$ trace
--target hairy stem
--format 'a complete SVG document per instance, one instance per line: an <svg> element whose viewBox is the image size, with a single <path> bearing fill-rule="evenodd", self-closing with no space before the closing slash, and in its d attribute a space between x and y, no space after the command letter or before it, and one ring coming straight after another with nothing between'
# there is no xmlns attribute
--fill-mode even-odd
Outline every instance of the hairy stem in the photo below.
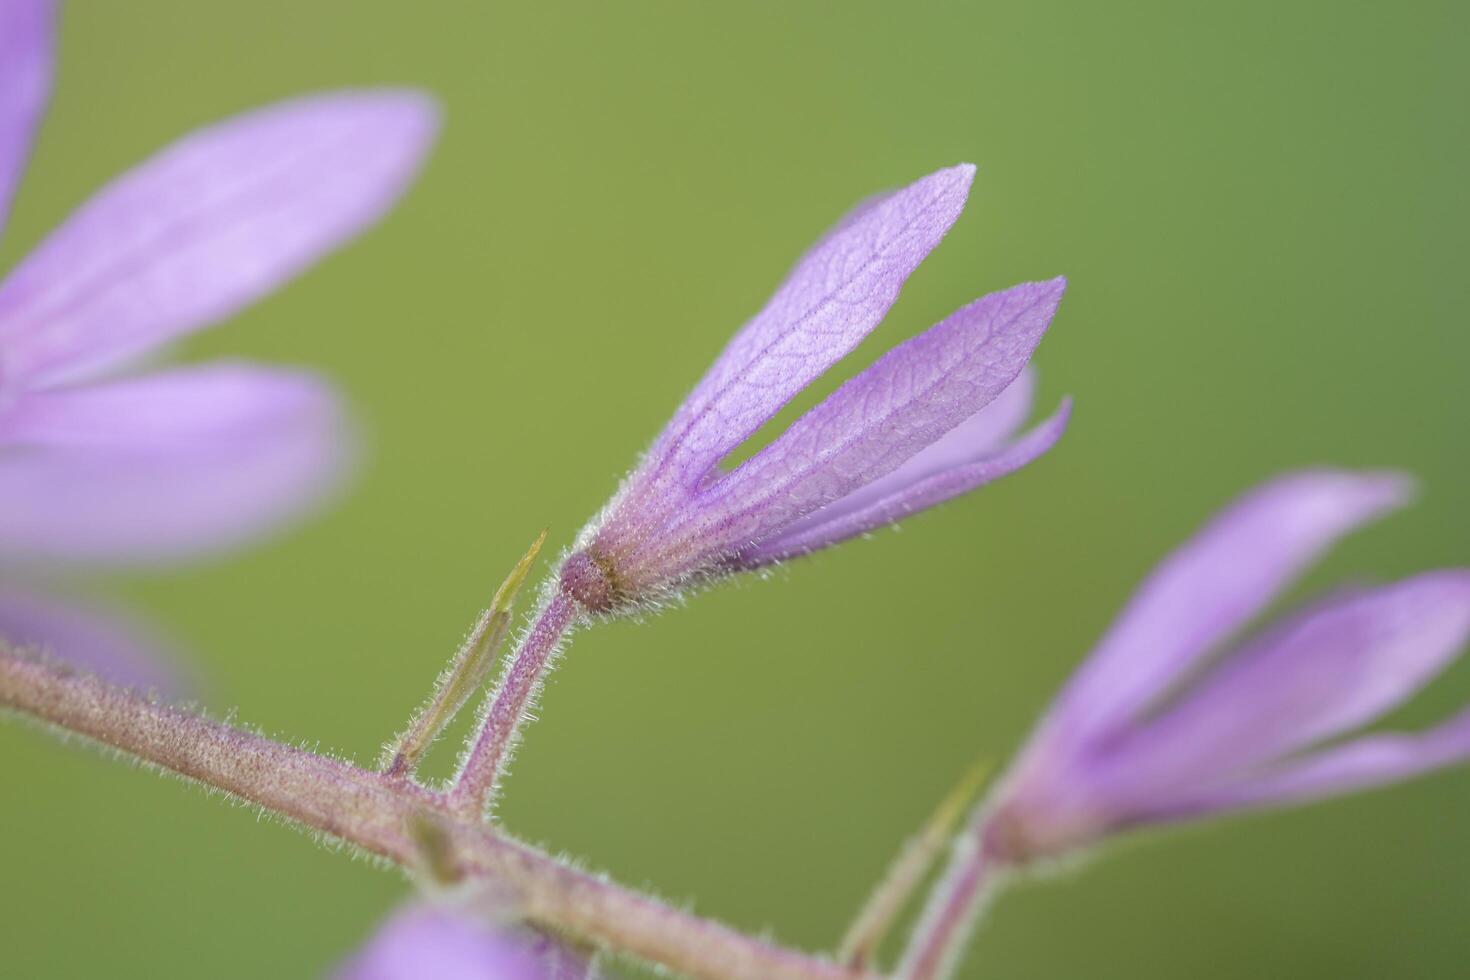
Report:
<svg viewBox="0 0 1470 980"><path fill-rule="evenodd" d="M108 685L104 681L23 656L0 644L0 709L16 712L131 755L160 768L226 792L402 866L417 867L422 860L416 827L435 822L459 876L492 879L511 892L527 919L536 924L563 929L590 942L705 980L837 980L862 976L820 959L778 948L565 865L478 822L459 818L439 794L168 706Z"/></svg>
<svg viewBox="0 0 1470 980"><path fill-rule="evenodd" d="M477 818L485 812L531 703L542 684L563 637L577 616L576 602L557 591L543 607L502 676L483 716L476 741L468 750L455 784L448 798L451 810L463 818Z"/></svg>
<svg viewBox="0 0 1470 980"><path fill-rule="evenodd" d="M866 967L872 960L892 925L906 906L950 838L966 807L982 785L987 767L973 766L942 801L917 835L906 842L899 854L850 927L839 948L838 961L853 967Z"/></svg>
<svg viewBox="0 0 1470 980"><path fill-rule="evenodd" d="M934 889L902 959L897 976L903 980L939 980L950 975L985 902L995 889L998 866L983 844L983 828L976 824L956 839L949 867Z"/></svg>

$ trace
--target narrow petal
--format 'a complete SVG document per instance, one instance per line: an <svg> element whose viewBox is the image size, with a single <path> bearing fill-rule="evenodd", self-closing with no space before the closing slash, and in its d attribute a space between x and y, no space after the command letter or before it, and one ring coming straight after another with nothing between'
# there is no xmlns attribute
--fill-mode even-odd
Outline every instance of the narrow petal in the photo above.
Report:
<svg viewBox="0 0 1470 980"><path fill-rule="evenodd" d="M1124 783L1140 786L1139 797L1168 798L1196 787L1230 781L1370 721L1404 701L1446 667L1470 640L1470 573L1470 569L1435 572L1326 603L1273 629L1207 676L1163 716L1127 736L1112 749Z"/></svg>
<svg viewBox="0 0 1470 980"><path fill-rule="evenodd" d="M187 332L211 325L277 287L382 215L408 185L432 140L437 121L433 104L416 93L386 91L322 95L279 104L194 133L112 183L79 210L19 266L0 289L0 350L4 351L3 375L40 387L100 372Z"/></svg>
<svg viewBox="0 0 1470 980"><path fill-rule="evenodd" d="M966 164L937 172L899 191L863 202L806 254L764 309L737 334L657 439L640 472L649 481L675 480L691 487L797 393L854 348L880 322L897 297L903 282L943 237L962 211L974 173L974 166Z"/></svg>
<svg viewBox="0 0 1470 980"><path fill-rule="evenodd" d="M697 519L720 526L728 537L760 540L795 520L887 474L942 437L1000 395L1022 371L1054 315L1066 282L1060 278L1042 283L1025 284L987 296L959 310L928 331L895 348L793 424L781 437L711 488L702 499Z"/></svg>
<svg viewBox="0 0 1470 980"><path fill-rule="evenodd" d="M204 365L157 372L136 378L42 391L23 396L0 417L0 445L135 452L176 450L182 446L208 447L214 441L250 430L277 415L283 427L307 404L329 397L314 374L233 362L212 362Z"/></svg>
<svg viewBox="0 0 1470 980"><path fill-rule="evenodd" d="M806 538L808 533L896 496L917 484L943 472L976 463L997 453L1029 416L1035 389L1035 370L1029 363L1017 378L993 401L886 475L818 509L777 534L748 550L747 557L765 556L770 545L784 557L795 553L784 543ZM809 551L826 545L817 544L803 550Z"/></svg>
<svg viewBox="0 0 1470 980"><path fill-rule="evenodd" d="M1279 765L1232 784L1177 804L1171 814L1179 816L1231 810L1287 806L1336 796L1406 780L1470 758L1470 711L1464 711L1448 721L1424 733L1387 733L1368 735Z"/></svg>
<svg viewBox="0 0 1470 980"><path fill-rule="evenodd" d="M235 366L188 370L68 392L48 392L39 407L23 402L16 412L32 441L0 445L0 554L6 562L30 560L134 561L160 559L237 544L297 515L320 500L341 473L347 452L338 402L332 390L309 374Z"/></svg>
<svg viewBox="0 0 1470 980"><path fill-rule="evenodd" d="M1397 474L1307 471L1278 479L1245 495L1162 563L1145 582L1059 701L1047 725L1049 737L1080 738L1099 737L1144 710L1214 647L1254 617L1342 534L1405 503L1411 486L1407 478Z"/></svg>
<svg viewBox="0 0 1470 980"><path fill-rule="evenodd" d="M11 201L26 164L34 135L44 111L50 90L54 42L55 4L49 0L7 0L0 4L0 232L4 229Z"/></svg>
<svg viewBox="0 0 1470 980"><path fill-rule="evenodd" d="M1017 434L1032 412L1037 381L1037 371L1029 362L1014 381L989 403L933 444L922 450L892 473L868 486L888 486L891 490L913 481L906 475L921 472L935 472L965 463L1000 450ZM885 482L896 477L895 483Z"/></svg>
<svg viewBox="0 0 1470 980"><path fill-rule="evenodd" d="M406 907L389 919L363 949L336 974L337 980L504 980L551 980L555 975L539 966L535 955L499 928L451 908L419 904Z"/></svg>
<svg viewBox="0 0 1470 980"><path fill-rule="evenodd" d="M1064 433L1070 414L1070 401L1065 401L1053 415L1013 443L966 462L958 438L971 424L967 423L910 460L893 473L810 515L790 528L740 554L739 566L753 568L817 550L900 520L916 512L950 500L1026 466L1052 448ZM991 424L978 418L990 410L989 406L974 418L976 430L990 429Z"/></svg>
<svg viewBox="0 0 1470 980"><path fill-rule="evenodd" d="M187 688L170 647L136 618L119 611L44 596L7 586L0 588L0 641L16 647L37 651L121 685L176 698Z"/></svg>

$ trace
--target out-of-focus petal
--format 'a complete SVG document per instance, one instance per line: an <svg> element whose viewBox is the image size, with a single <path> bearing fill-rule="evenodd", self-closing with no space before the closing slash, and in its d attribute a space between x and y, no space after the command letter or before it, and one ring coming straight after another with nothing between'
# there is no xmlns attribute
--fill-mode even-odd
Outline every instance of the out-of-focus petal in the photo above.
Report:
<svg viewBox="0 0 1470 980"><path fill-rule="evenodd" d="M776 441L710 488L701 504L700 521L719 525L726 534L757 539L879 478L934 443L1001 394L1019 376L1052 319L1066 284L1061 279L1025 284L987 296L959 310L928 331L896 347L801 418Z"/></svg>
<svg viewBox="0 0 1470 980"><path fill-rule="evenodd" d="M600 980L603 974L599 966L596 950L590 947L576 947L549 933L527 927L522 929L518 935L520 940L532 956L544 980Z"/></svg>
<svg viewBox="0 0 1470 980"><path fill-rule="evenodd" d="M738 333L660 435L639 474L653 484L670 480L692 485L784 405L794 395L850 351L882 320L908 276L938 243L960 214L973 177L974 166L965 164L937 172L905 188L861 204L803 258L763 310Z"/></svg>
<svg viewBox="0 0 1470 980"><path fill-rule="evenodd" d="M47 394L39 407L17 406L17 418L45 441L0 446L0 561L144 561L230 546L263 532L319 502L339 477L349 449L335 392L309 374L236 365L169 372L133 381Z"/></svg>
<svg viewBox="0 0 1470 980"><path fill-rule="evenodd" d="M182 446L205 447L240 432L250 431L278 415L282 426L299 416L303 406L329 397L318 377L308 373L236 362L218 362L173 369L133 378L43 391L25 395L0 416L0 445L138 452L173 451Z"/></svg>
<svg viewBox="0 0 1470 980"><path fill-rule="evenodd" d="M44 596L11 587L0 587L0 639L12 646L34 650L97 675L116 684L152 691L167 697L179 696L187 687L169 645L138 620L122 612Z"/></svg>
<svg viewBox="0 0 1470 980"><path fill-rule="evenodd" d="M1470 638L1470 569L1434 572L1329 603L1295 617L1231 657L1161 717L1124 737L1112 748L1121 785L1139 784L1143 795L1186 793L1189 788L1256 769L1320 741L1367 723L1408 698L1450 663Z"/></svg>
<svg viewBox="0 0 1470 980"><path fill-rule="evenodd" d="M0 3L0 232L4 228L14 193L26 165L35 131L44 112L50 89L53 59L55 4L49 0L6 0Z"/></svg>
<svg viewBox="0 0 1470 980"><path fill-rule="evenodd" d="M336 974L336 980L514 980L560 980L542 968L533 952L500 928L455 909L424 904L407 906L388 920L357 955Z"/></svg>
<svg viewBox="0 0 1470 980"><path fill-rule="evenodd" d="M1201 813L1294 805L1402 781L1470 758L1470 711L1464 711L1448 721L1424 733L1385 733L1368 735L1271 768L1253 776L1197 796L1181 800L1166 816L1184 817Z"/></svg>
<svg viewBox="0 0 1470 980"><path fill-rule="evenodd" d="M433 102L415 92L385 91L330 94L293 100L195 132L107 186L39 246L0 287L0 342L6 378L18 378L33 388L95 374L184 333L211 324L275 288L382 215L410 182L434 136L437 118Z"/></svg>
<svg viewBox="0 0 1470 980"><path fill-rule="evenodd" d="M1163 562L1148 578L1060 699L1047 724L1047 737L1092 738L1142 712L1218 643L1251 619L1342 534L1406 502L1412 483L1401 474L1306 471L1278 479L1244 496Z"/></svg>
<svg viewBox="0 0 1470 980"><path fill-rule="evenodd" d="M773 537L741 553L738 563L741 567L757 567L824 548L891 523L975 489L1028 465L1052 448L1064 433L1070 414L1070 402L1065 400L1055 413L1012 444L966 462L958 440L951 441L949 437L915 457L894 473L822 508ZM991 427L977 418L977 429ZM895 480L901 473L906 480Z"/></svg>

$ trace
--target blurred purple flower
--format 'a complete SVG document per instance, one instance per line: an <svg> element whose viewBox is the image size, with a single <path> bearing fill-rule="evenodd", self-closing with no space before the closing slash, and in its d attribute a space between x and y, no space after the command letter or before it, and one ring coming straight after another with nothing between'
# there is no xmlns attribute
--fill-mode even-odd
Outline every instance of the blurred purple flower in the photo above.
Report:
<svg viewBox="0 0 1470 980"><path fill-rule="evenodd" d="M1405 502L1408 480L1394 475L1316 471L1291 475L1259 488L1234 504L1153 573L1052 708L988 807L984 846L993 857L1008 863L1065 851L1126 828L1237 810L1295 804L1404 779L1470 756L1470 709L1421 734L1373 733L1332 741L1384 714L1420 689L1452 661L1470 636L1470 569L1429 572L1391 585L1345 591L1286 617L1222 654L1220 644L1253 618L1339 536Z"/></svg>
<svg viewBox="0 0 1470 980"><path fill-rule="evenodd" d="M599 973L590 958L543 934L494 923L468 909L422 902L405 906L384 923L362 950L336 974L336 980L581 980L593 980Z"/></svg>
<svg viewBox="0 0 1470 980"><path fill-rule="evenodd" d="M308 509L331 487L344 459L339 402L329 386L308 373L236 363L181 368L121 379L110 375L185 334L209 326L263 296L378 219L407 187L434 137L438 116L431 102L417 93L385 90L334 93L297 99L197 131L110 183L54 231L0 282L0 563L7 568L40 564L96 564L161 560L236 545ZM55 8L38 0L0 0L0 224L4 220L49 92ZM57 621L61 629L41 641L78 635ZM56 646L55 652L87 659L87 653ZM40 620L31 617L25 632L35 639Z"/></svg>
<svg viewBox="0 0 1470 980"><path fill-rule="evenodd" d="M563 590L593 612L607 612L648 600L693 581L761 566L829 546L981 486L1034 460L1057 442L1067 422L1068 404L1026 435L1011 438L1029 412L1033 379L1024 370L1061 300L1063 279L1026 284L983 297L889 352L791 425L776 441L727 473L718 465L798 393L848 353L884 318L907 278L959 218L975 169L961 164L860 204L806 254L763 310L738 333L676 414L600 517L584 530L562 573Z"/></svg>

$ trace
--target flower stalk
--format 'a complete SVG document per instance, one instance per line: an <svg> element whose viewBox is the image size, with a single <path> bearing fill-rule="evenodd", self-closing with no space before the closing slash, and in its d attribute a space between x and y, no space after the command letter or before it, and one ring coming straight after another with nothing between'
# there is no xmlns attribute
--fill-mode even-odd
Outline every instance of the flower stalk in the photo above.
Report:
<svg viewBox="0 0 1470 980"><path fill-rule="evenodd" d="M917 835L907 841L849 929L839 948L838 961L854 968L865 968L872 960L892 926L950 839L966 808L983 785L989 767L978 764L969 770L941 802Z"/></svg>
<svg viewBox="0 0 1470 980"><path fill-rule="evenodd" d="M474 742L468 749L453 788L447 798L450 811L465 820L481 819L491 803L500 776L513 748L520 727L553 661L560 650L563 638L577 619L579 610L574 600L558 592L545 602L502 677L486 708Z"/></svg>
<svg viewBox="0 0 1470 980"><path fill-rule="evenodd" d="M937 980L950 975L987 898L995 892L1000 867L983 844L981 835L966 833L956 839L949 868L935 889L905 952L896 975L903 980Z"/></svg>
<svg viewBox="0 0 1470 980"><path fill-rule="evenodd" d="M0 643L0 710L11 711L134 757L160 769L206 785L401 866L413 869L422 863L419 828L426 815L435 820L462 874L503 884L529 922L566 931L582 939L705 980L845 980L867 976L821 959L769 944L566 865L477 821L455 815L445 795L198 716L20 653Z"/></svg>

